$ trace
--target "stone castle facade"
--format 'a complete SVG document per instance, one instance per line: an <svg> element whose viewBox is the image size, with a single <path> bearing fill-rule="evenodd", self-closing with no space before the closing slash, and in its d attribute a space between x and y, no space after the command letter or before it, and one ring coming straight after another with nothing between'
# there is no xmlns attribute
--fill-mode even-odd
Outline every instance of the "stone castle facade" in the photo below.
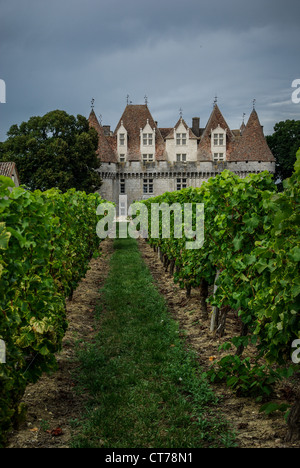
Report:
<svg viewBox="0 0 300 468"><path fill-rule="evenodd" d="M256 110L254 108L245 126L244 122L238 130L231 130L216 103L205 127L200 128L200 118L194 117L190 128L181 116L173 128L160 128L153 118L147 105L136 105L128 104L125 109L115 130L111 131L109 126L100 124L92 108L89 118L89 124L97 130L99 137L97 154L101 162L100 172L103 182L99 191L102 197L118 204L120 194L128 196L128 206L133 202L191 186L198 187L205 181L226 169L242 177L264 171L275 172L275 159L266 142Z"/></svg>

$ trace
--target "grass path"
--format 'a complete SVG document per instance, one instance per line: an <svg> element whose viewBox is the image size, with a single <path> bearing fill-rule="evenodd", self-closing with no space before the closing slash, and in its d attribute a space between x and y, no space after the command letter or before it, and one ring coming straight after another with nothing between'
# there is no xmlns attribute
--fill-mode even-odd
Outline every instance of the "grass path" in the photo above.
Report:
<svg viewBox="0 0 300 468"><path fill-rule="evenodd" d="M81 423L81 434L72 441L72 448L173 448L226 447L234 445L233 438L225 423L217 415L217 401L208 384L202 377L193 355L185 347L177 325L167 311L164 299L159 293L154 284L153 279L142 259L135 240L127 239L114 241L114 253L111 259L110 272L102 292L102 303L96 308L99 332L93 344L89 345L79 352L80 368L78 375L78 389L88 395L87 411Z"/></svg>

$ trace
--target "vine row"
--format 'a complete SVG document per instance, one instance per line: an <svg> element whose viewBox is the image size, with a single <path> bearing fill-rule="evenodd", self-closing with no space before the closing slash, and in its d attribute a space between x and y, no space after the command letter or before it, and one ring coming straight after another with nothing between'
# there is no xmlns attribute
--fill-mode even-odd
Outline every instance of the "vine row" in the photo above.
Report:
<svg viewBox="0 0 300 468"><path fill-rule="evenodd" d="M5 348L5 358L0 365L0 446L4 444L7 432L23 411L20 401L28 384L37 381L43 372L52 371L56 366L55 353L60 350L63 337L67 328L66 298L70 298L78 283L87 271L90 258L98 248L100 240L96 234L97 215L96 208L103 201L98 194L87 194L73 190L63 193L55 189L44 192L36 191L32 192L20 187L13 187L11 180L5 177L0 178L0 339Z"/></svg>
<svg viewBox="0 0 300 468"><path fill-rule="evenodd" d="M299 227L300 222L299 203L300 150L299 150L293 176L284 182L284 191L279 193L271 175L267 172L252 174L242 179L227 170L203 183L200 188L189 188L143 201L148 209L148 242L160 255L166 267L189 296L192 288L200 289L201 312L204 319L209 319L210 331L217 336L224 333L228 311L234 311L241 325L240 335L234 337L223 346L228 352L225 357L214 363L207 374L212 381L224 381L240 394L255 396L258 400L271 395L274 384L278 379L290 376L299 369L291 358L293 341L300 339L300 283L299 272L300 250ZM171 233L168 239L162 236L162 220L160 220L160 237L151 238L151 207L152 203L181 204L183 211L185 204L204 204L204 242L201 248L193 250L184 248L187 241L184 232L181 238L174 237L174 214L171 210ZM256 349L254 358L244 357L246 348L250 345ZM208 313L208 304L212 305L212 313ZM194 212L194 227L196 221Z"/></svg>

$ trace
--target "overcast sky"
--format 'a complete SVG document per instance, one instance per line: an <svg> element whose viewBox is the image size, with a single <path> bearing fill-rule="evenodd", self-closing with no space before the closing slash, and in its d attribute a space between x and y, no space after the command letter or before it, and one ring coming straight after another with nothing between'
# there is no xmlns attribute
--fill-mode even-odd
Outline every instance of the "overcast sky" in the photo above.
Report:
<svg viewBox="0 0 300 468"><path fill-rule="evenodd" d="M292 82L300 77L300 0L292 0L95 0L0 0L0 78L6 82L6 104L0 104L0 141L4 140L11 125L27 121L32 115L43 115L51 110L62 109L73 115L81 114L88 117L91 99L95 98L95 113L102 116L102 123L115 128L126 105L126 95L135 104L143 104L145 94L152 115L160 127L173 127L177 121L181 107L185 121L191 126L192 117L200 117L202 128L206 125L216 95L222 112L232 130L240 127L244 112L246 122L252 109L252 101L256 98L256 109L266 134L271 134L275 123L285 119L300 119L300 104L292 103Z"/></svg>

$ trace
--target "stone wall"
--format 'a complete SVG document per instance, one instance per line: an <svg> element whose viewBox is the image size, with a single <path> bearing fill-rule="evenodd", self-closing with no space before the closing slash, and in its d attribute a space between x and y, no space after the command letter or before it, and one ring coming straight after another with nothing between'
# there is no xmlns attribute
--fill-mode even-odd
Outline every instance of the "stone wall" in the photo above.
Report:
<svg viewBox="0 0 300 468"><path fill-rule="evenodd" d="M215 163L207 161L205 162L194 162L180 163L165 161L156 161L152 163L142 163L137 161L114 164L115 163L102 163L99 170L103 182L99 192L103 198L115 202L118 208L119 194L126 194L128 198L128 205L143 199L160 195L168 191L172 192L177 189L177 179L186 179L186 186L200 187L203 182L227 169L235 173L241 177L245 177L251 173L257 173L267 171L275 173L275 163L271 162L224 162ZM153 187L153 192L149 193L143 193L144 180L152 181Z"/></svg>

